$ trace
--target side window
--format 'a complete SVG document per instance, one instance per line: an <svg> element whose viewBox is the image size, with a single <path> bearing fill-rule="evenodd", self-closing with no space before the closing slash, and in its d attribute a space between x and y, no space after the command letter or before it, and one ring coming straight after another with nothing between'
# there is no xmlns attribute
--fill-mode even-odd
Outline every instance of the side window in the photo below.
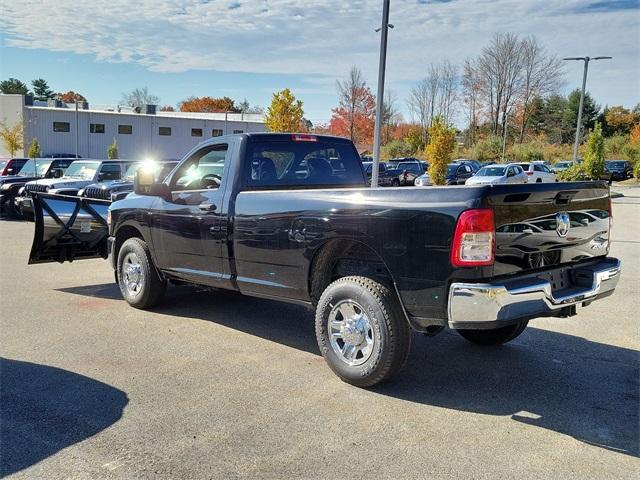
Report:
<svg viewBox="0 0 640 480"><path fill-rule="evenodd" d="M246 184L251 187L295 187L316 186L363 185L364 181L363 171L359 157L351 145L343 143L321 143L315 141L271 142L257 142L250 145L246 170Z"/></svg>
<svg viewBox="0 0 640 480"><path fill-rule="evenodd" d="M228 151L228 144L219 144L202 148L193 155L182 164L172 177L170 187L172 191L214 189L220 186Z"/></svg>
<svg viewBox="0 0 640 480"><path fill-rule="evenodd" d="M103 164L100 170L99 177L100 181L104 181L117 180L121 178L122 172L120 164Z"/></svg>
<svg viewBox="0 0 640 480"><path fill-rule="evenodd" d="M538 172L542 172L544 171L541 165L537 164L535 164L534 167L534 171Z"/></svg>
<svg viewBox="0 0 640 480"><path fill-rule="evenodd" d="M379 163L379 172L386 172L386 167L385 163Z"/></svg>

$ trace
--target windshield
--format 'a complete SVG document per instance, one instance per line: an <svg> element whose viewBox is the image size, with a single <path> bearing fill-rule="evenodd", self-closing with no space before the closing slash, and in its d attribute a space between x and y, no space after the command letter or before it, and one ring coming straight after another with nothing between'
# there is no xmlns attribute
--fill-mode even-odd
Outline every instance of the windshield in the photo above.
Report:
<svg viewBox="0 0 640 480"><path fill-rule="evenodd" d="M608 167L612 167L614 168L621 169L625 168L626 164L626 162L622 161L610 161L606 162Z"/></svg>
<svg viewBox="0 0 640 480"><path fill-rule="evenodd" d="M29 159L23 166L18 173L19 176L31 177L34 176L45 176L53 160L43 160Z"/></svg>
<svg viewBox="0 0 640 480"><path fill-rule="evenodd" d="M459 166L458 164L450 164L452 165L448 165L447 171L447 175L452 176L450 175L455 175L456 172Z"/></svg>
<svg viewBox="0 0 640 480"><path fill-rule="evenodd" d="M4 160L0 160L0 171L4 169L8 162L9 161Z"/></svg>
<svg viewBox="0 0 640 480"><path fill-rule="evenodd" d="M559 162L555 165L556 167L557 168L568 168L571 164L571 162Z"/></svg>
<svg viewBox="0 0 640 480"><path fill-rule="evenodd" d="M484 167L479 170L476 174L476 176L488 176L493 177L504 176L506 167L502 166L492 166L488 167Z"/></svg>
<svg viewBox="0 0 640 480"><path fill-rule="evenodd" d="M86 180L92 180L95 176L95 174L101 162L79 162L75 161L69 166L65 172L64 177L71 178Z"/></svg>

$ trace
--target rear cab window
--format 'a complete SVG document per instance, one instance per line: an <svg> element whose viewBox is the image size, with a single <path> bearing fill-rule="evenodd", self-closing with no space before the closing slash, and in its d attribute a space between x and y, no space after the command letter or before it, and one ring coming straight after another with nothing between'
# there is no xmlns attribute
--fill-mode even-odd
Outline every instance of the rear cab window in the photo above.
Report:
<svg viewBox="0 0 640 480"><path fill-rule="evenodd" d="M352 186L365 186L365 180L359 155L350 143L334 141L320 137L313 137L315 141L304 141L260 140L247 144L247 159L245 171L245 185L251 188L265 189Z"/></svg>

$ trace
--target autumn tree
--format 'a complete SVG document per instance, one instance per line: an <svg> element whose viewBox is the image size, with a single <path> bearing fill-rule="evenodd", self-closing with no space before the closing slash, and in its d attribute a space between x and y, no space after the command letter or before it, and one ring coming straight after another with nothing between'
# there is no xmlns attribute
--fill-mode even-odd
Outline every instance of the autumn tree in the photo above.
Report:
<svg viewBox="0 0 640 480"><path fill-rule="evenodd" d="M330 123L330 129L333 134L348 137L357 145L372 143L375 118L375 98L358 68L354 66L350 71L348 79L344 81L337 81L337 87L340 105L332 110L333 114Z"/></svg>
<svg viewBox="0 0 640 480"><path fill-rule="evenodd" d="M523 51L523 45L517 35L510 33L495 33L489 45L483 48L482 53L478 61L478 67L481 77L493 135L502 134L506 128L506 119L518 97L524 60Z"/></svg>
<svg viewBox="0 0 640 480"><path fill-rule="evenodd" d="M41 157L41 150L40 145L38 139L34 137L28 150L28 157L34 159L32 158L37 158Z"/></svg>
<svg viewBox="0 0 640 480"><path fill-rule="evenodd" d="M122 93L121 102L123 104L135 108L141 108L145 105L158 105L160 102L160 98L157 96L149 93L147 86L140 88L136 88L130 92L126 93Z"/></svg>
<svg viewBox="0 0 640 480"><path fill-rule="evenodd" d="M467 112L468 131L467 138L469 145L473 145L476 140L476 131L479 125L482 108L481 94L483 87L482 81L477 64L474 60L466 59L463 66L462 81L462 103L466 106Z"/></svg>
<svg viewBox="0 0 640 480"><path fill-rule="evenodd" d="M216 98L206 96L202 97L190 97L183 101L179 105L179 110L183 112L196 112L219 113L240 113L239 109L235 104L234 100L228 97Z"/></svg>
<svg viewBox="0 0 640 480"><path fill-rule="evenodd" d="M586 147L584 155L584 170L588 177L595 180L601 178L604 172L605 160L605 151L604 140L600 123L596 122L587 139Z"/></svg>
<svg viewBox="0 0 640 480"><path fill-rule="evenodd" d="M56 99L66 103L86 102L88 100L84 96L76 92L72 91L69 91L65 93L57 93L55 96Z"/></svg>
<svg viewBox="0 0 640 480"><path fill-rule="evenodd" d="M34 92L34 96L36 100L46 101L49 99L54 98L55 94L50 88L46 80L39 78L35 79L31 82Z"/></svg>
<svg viewBox="0 0 640 480"><path fill-rule="evenodd" d="M0 82L0 92L4 94L14 94L27 95L30 93L27 85L18 79L14 78L9 78L8 80L4 80Z"/></svg>
<svg viewBox="0 0 640 480"><path fill-rule="evenodd" d="M434 185L444 185L446 182L447 169L455 148L455 129L447 125L437 116L433 121L432 125L429 130L429 143L426 149L426 153L429 161L429 174L431 181Z"/></svg>
<svg viewBox="0 0 640 480"><path fill-rule="evenodd" d="M535 37L531 36L523 40L521 45L522 63L522 76L520 90L520 99L521 107L519 141L521 143L523 142L530 113L530 105L533 98L545 96L556 91L560 87L563 69L562 62L557 56L547 53L546 49L538 43Z"/></svg>
<svg viewBox="0 0 640 480"><path fill-rule="evenodd" d="M272 101L266 112L265 119L265 123L268 129L273 132L286 132L307 131L307 126L304 120L303 102L297 99L287 87L284 90L273 93Z"/></svg>
<svg viewBox="0 0 640 480"><path fill-rule="evenodd" d="M9 152L10 156L14 157L16 153L23 148L23 129L22 124L19 122L12 127L8 127L5 123L0 123L0 139L2 140L5 150Z"/></svg>
<svg viewBox="0 0 640 480"><path fill-rule="evenodd" d="M606 108L603 115L606 126L610 134L621 134L625 135L630 133L635 124L640 123L640 115L620 105Z"/></svg>

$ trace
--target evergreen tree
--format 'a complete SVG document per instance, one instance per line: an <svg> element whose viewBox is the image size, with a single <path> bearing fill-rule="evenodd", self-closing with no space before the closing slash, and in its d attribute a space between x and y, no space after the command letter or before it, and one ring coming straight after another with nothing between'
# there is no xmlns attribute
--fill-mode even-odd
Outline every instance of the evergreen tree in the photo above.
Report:
<svg viewBox="0 0 640 480"><path fill-rule="evenodd" d="M33 88L34 94L35 99L38 100L45 101L49 99L54 98L55 94L50 88L46 80L41 78L37 78L31 82Z"/></svg>
<svg viewBox="0 0 640 480"><path fill-rule="evenodd" d="M0 93L7 94L15 94L28 95L29 93L28 86L21 81L15 78L9 78L8 80L4 80L0 82Z"/></svg>

